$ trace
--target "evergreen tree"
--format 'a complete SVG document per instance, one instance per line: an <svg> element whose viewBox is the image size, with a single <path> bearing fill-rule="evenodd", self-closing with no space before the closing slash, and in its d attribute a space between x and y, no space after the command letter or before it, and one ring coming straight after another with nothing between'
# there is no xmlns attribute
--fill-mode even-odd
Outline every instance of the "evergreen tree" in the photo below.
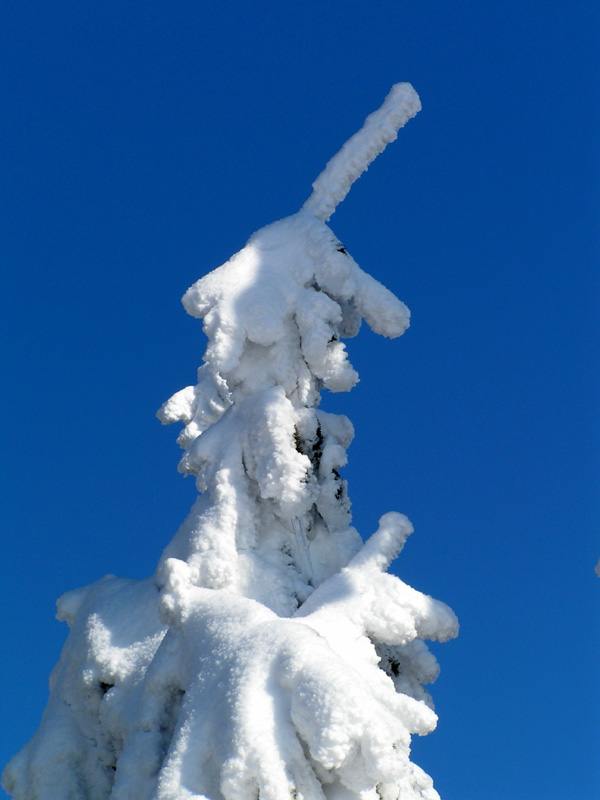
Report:
<svg viewBox="0 0 600 800"><path fill-rule="evenodd" d="M312 194L299 213L257 231L237 255L192 286L182 300L188 313L203 319L208 344L196 384L176 393L158 413L163 423L182 422L180 471L195 475L200 496L161 558L155 574L143 582L108 577L58 599L59 617L72 628L51 681L51 695L38 732L4 770L4 786L19 800L285 800L437 798L430 779L408 759L411 733L426 734L435 727L436 717L424 685L435 680L439 667L423 640L455 637L458 623L450 609L385 572L413 529L406 517L393 511L382 516L378 530L365 544L352 526L346 483L340 475L354 431L348 418L319 410L320 390L348 391L358 379L341 340L356 335L363 318L376 333L396 338L409 326L409 310L386 289L360 269L326 223L355 180L421 106L412 86L399 83L315 180Z"/></svg>

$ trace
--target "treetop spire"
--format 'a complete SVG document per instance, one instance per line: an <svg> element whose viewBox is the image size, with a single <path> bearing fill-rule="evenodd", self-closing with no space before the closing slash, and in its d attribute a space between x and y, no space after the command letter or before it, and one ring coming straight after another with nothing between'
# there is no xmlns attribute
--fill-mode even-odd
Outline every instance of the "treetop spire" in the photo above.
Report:
<svg viewBox="0 0 600 800"><path fill-rule="evenodd" d="M393 86L381 107L367 117L361 129L355 133L329 161L312 185L314 191L302 207L317 219L327 222L348 193L352 185L389 143L396 139L398 130L421 110L421 104L418 95L410 83L402 82Z"/></svg>

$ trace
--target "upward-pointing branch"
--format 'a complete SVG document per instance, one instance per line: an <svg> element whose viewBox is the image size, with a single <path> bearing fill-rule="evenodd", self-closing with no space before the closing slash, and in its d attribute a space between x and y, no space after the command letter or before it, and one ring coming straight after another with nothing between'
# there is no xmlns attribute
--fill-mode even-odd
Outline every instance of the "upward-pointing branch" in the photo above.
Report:
<svg viewBox="0 0 600 800"><path fill-rule="evenodd" d="M390 142L396 140L398 130L422 108L418 95L410 83L399 83L394 85L380 108L368 116L362 128L347 141L312 184L313 192L303 207L313 216L323 221L327 222L340 202L344 199L353 184Z"/></svg>

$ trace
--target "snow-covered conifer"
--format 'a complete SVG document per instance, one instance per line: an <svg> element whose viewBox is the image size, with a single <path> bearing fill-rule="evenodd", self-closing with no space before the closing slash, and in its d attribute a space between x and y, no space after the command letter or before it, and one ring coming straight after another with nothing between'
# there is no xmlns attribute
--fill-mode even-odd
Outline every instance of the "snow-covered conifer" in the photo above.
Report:
<svg viewBox="0 0 600 800"><path fill-rule="evenodd" d="M354 430L348 418L319 410L320 390L347 391L358 380L341 339L356 336L363 318L376 333L396 338L409 326L409 311L398 299L357 265L326 223L355 180L421 106L410 84L398 84L318 177L302 210L255 233L239 253L191 287L182 298L186 311L203 320L208 343L196 385L177 392L158 412L163 423L182 422L180 471L195 475L200 495L161 558L154 576L140 582L110 576L58 599L58 616L72 628L52 677L50 699L37 734L4 770L4 786L19 800L286 800L437 798L430 779L408 759L411 734L428 734L437 721L425 685L435 680L439 667L423 640L455 637L457 622L450 608L415 590L386 571L413 529L404 515L388 512L366 544L352 526L346 484L340 474Z"/></svg>

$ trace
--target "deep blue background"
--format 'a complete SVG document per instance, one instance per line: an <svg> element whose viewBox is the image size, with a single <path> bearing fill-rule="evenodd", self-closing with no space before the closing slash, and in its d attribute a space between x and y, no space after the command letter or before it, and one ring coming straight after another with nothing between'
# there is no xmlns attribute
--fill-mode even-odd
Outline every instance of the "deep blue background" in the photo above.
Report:
<svg viewBox="0 0 600 800"><path fill-rule="evenodd" d="M183 312L178 298L196 278L226 260L260 226L298 210L323 166L398 80L410 80L421 95L424 108L355 186L330 223L360 265L391 288L413 310L413 327L393 343L364 331L347 345L362 382L351 394L325 397L324 407L349 414L357 430L347 470L356 523L364 536L372 532L381 513L393 509L407 513L417 528L396 566L403 579L453 606L462 624L459 640L436 648L444 671L432 691L441 720L436 733L415 743L415 758L434 778L443 800L579 800L599 794L600 582L592 570L599 556L599 261L600 7L597 2L316 2L149 2L6 0L0 5L1 181L3 495L2 764L33 734L46 701L47 679L67 630L53 619L55 597L110 572L133 577L147 576L193 500L194 485L177 474L176 429L161 429L153 413L175 391L193 381L204 348L200 325Z"/></svg>

